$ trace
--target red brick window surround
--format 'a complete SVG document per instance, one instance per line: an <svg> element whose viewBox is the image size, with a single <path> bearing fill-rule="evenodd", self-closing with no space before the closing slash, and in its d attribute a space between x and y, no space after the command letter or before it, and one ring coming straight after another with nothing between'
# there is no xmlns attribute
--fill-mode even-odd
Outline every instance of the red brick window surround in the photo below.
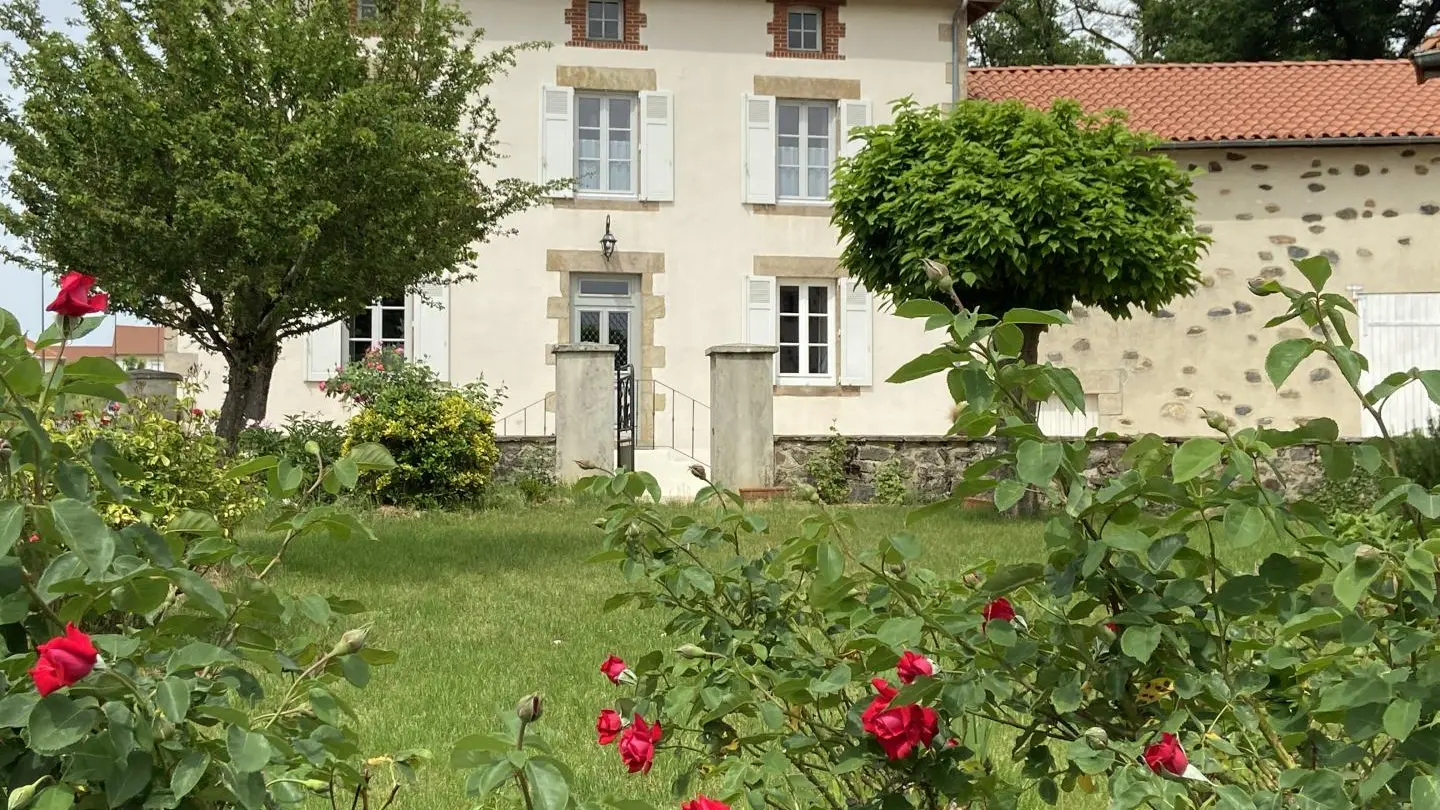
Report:
<svg viewBox="0 0 1440 810"><path fill-rule="evenodd" d="M769 0L773 7L773 16L766 29L772 38L772 49L766 56L776 58L823 59L834 60L846 58L840 52L840 43L844 36L846 27L839 19L840 7L845 4L845 0ZM791 10L819 12L819 49L790 49L790 14Z"/></svg>
<svg viewBox="0 0 1440 810"><path fill-rule="evenodd" d="M647 26L647 16L640 11L641 0L618 0L621 19L618 39L590 38L589 29L590 0L572 0L564 12L564 19L571 29L571 37L566 46L628 50L646 50L647 46L640 43L640 29ZM596 11L601 11L598 3Z"/></svg>

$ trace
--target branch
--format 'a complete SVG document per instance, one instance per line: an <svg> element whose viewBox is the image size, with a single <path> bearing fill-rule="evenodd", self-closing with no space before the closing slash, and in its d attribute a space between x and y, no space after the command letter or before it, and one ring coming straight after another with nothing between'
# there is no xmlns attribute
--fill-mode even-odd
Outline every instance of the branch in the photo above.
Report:
<svg viewBox="0 0 1440 810"><path fill-rule="evenodd" d="M336 316L319 323L315 323L303 321L298 326L288 329L280 330L276 335L277 340L282 341L285 339L313 332L344 320L348 317L346 316Z"/></svg>
<svg viewBox="0 0 1440 810"><path fill-rule="evenodd" d="M279 317L280 310L279 303L286 298L292 286L300 275L300 270L312 243L306 243L302 248L284 277L279 284L276 292L270 296L270 303L262 312L257 330L259 334L266 334L275 329L276 325L273 321Z"/></svg>
<svg viewBox="0 0 1440 810"><path fill-rule="evenodd" d="M1100 41L1109 46L1122 51L1133 61L1137 62L1142 61L1134 50L1111 37L1090 26L1085 20L1084 11L1078 3L1074 7L1079 30L1091 37Z"/></svg>
<svg viewBox="0 0 1440 810"><path fill-rule="evenodd" d="M228 361L234 361L234 356L228 341L221 335L213 317L202 309L188 295L174 300L186 309L189 314L189 325L201 330L210 337L213 344L210 348L218 352ZM191 328L182 328L182 331L191 332Z"/></svg>

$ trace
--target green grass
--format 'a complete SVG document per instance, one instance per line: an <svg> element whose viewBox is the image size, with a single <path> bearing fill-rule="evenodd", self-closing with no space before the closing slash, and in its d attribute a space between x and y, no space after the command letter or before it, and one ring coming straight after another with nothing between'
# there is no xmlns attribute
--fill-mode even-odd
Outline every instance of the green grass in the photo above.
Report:
<svg viewBox="0 0 1440 810"><path fill-rule="evenodd" d="M621 586L615 564L587 565L583 561L599 548L600 532L589 525L598 512L595 507L548 505L527 510L373 518L378 544L313 539L290 549L280 581L293 593L318 593L359 599L373 611L371 643L400 653L397 664L378 669L364 693L352 694L366 753L376 754L410 748L429 748L439 759L396 804L403 808L464 807L463 775L448 769L450 746L469 733L500 730L500 719L525 693L542 691L546 712L537 729L575 771L581 795L617 794L672 805L668 790L679 763L662 755L650 776L626 775L614 748L595 745L593 725L597 713L618 695L597 668L610 652L632 659L647 650L678 645L659 636L662 615L631 610L602 613L602 602ZM955 570L989 558L1007 562L1038 558L1042 549L1039 523L959 513L920 524L915 531L925 546L924 566L940 571ZM858 525L857 544L866 545L903 527L905 508L859 507L849 510ZM775 539L794 532L809 508L791 505L762 507Z"/></svg>

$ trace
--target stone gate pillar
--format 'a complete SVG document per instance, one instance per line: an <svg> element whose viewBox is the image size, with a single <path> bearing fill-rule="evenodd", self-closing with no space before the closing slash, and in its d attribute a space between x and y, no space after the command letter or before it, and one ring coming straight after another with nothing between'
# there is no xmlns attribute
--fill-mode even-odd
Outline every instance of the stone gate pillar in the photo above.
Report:
<svg viewBox="0 0 1440 810"><path fill-rule="evenodd" d="M552 349L556 357L555 422L555 454L557 479L562 483L571 483L592 474L575 463L581 461L609 470L614 468L616 456L615 393L614 357L618 348L612 345L588 343L559 344Z"/></svg>
<svg viewBox="0 0 1440 810"><path fill-rule="evenodd" d="M774 437L773 414L774 356L778 350L774 345L733 344L712 347L706 351L711 360L711 479L717 484L731 490L771 487L774 480Z"/></svg>

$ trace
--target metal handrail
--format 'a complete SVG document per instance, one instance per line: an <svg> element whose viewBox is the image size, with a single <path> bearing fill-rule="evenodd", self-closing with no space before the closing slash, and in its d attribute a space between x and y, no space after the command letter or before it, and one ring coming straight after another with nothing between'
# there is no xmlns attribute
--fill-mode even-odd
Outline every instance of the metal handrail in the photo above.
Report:
<svg viewBox="0 0 1440 810"><path fill-rule="evenodd" d="M551 396L548 395L496 421L496 429L499 436L549 436L554 434L553 418L547 406ZM530 411L539 407L540 433L530 433ZM511 432L511 425L517 417L520 421L520 432Z"/></svg>
<svg viewBox="0 0 1440 810"><path fill-rule="evenodd" d="M699 441L701 428L700 419L704 419L704 430L708 432L710 409L708 405L656 379L644 379L639 381L641 402L649 421L649 441L642 445L648 449L660 447L669 447L701 463L708 463L708 458L699 458L702 454ZM661 393L667 394L666 410L669 414L669 444L664 444L660 439L657 400ZM680 416L688 411L688 436L684 435Z"/></svg>

